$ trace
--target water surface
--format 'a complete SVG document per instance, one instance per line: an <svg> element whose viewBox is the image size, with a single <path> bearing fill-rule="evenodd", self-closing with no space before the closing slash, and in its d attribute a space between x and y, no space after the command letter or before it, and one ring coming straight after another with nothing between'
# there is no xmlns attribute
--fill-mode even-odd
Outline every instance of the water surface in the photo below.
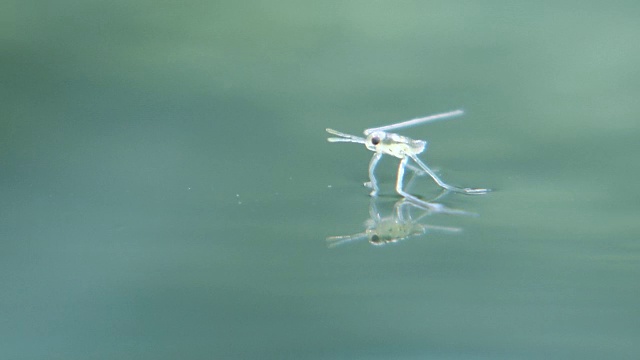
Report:
<svg viewBox="0 0 640 360"><path fill-rule="evenodd" d="M2 200L0 208L0 306L4 315L0 328L0 357L15 359L224 359L390 359L636 358L640 355L638 205L639 104L638 5L634 2L545 1L531 4L498 1L373 3L358 1L233 3L229 2L164 4L140 0L101 2L20 2L3 11L0 155ZM430 141L423 159L452 184L495 189L486 196L447 195L439 200L444 206L476 213L478 217L434 214L423 219L425 224L461 228L462 233L434 232L377 248L364 240L328 249L325 237L363 232L371 204L364 183L371 154L362 145L326 143L326 126L359 135L363 129L459 108L466 110L463 118L406 129L402 134ZM392 213L396 159L383 158L378 170L383 192L377 202L384 217ZM413 190L427 200L439 190L429 179L418 179Z"/></svg>

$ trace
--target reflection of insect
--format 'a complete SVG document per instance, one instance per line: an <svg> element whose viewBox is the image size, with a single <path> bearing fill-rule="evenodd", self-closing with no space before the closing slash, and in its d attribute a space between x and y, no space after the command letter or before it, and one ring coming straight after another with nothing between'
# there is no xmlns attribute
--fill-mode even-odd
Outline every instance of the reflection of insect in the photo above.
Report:
<svg viewBox="0 0 640 360"><path fill-rule="evenodd" d="M425 202L403 190L403 175L409 159L411 159L430 176L441 187L448 190L470 194L483 194L489 191L488 189L460 188L445 183L424 163L416 156L425 151L428 142L421 140L414 140L407 137L385 131L421 124L430 121L448 118L463 114L462 109L411 120L376 128L371 128L364 131L365 138L347 134L329 128L325 129L330 134L340 136L327 138L329 142L351 142L364 144L367 148L375 153L370 161L369 170L370 182L365 183L365 186L372 188L371 196L376 196L379 190L374 172L375 167L384 153L400 159L396 183L396 191L402 196L407 199L423 205Z"/></svg>
<svg viewBox="0 0 640 360"><path fill-rule="evenodd" d="M409 238L427 233L428 231L435 230L449 232L460 232L460 228L429 225L419 223L420 220L429 215L439 213L473 215L464 211L449 209L440 204L425 202L429 207L424 207L404 199L399 200L394 204L392 216L386 217L382 217L377 208L374 199L371 199L369 211L371 216L365 223L366 228L363 232L351 235L335 236L331 236L326 239L330 248L348 242L366 238L372 245L383 245L400 241ZM413 218L410 211L415 208L424 211L418 217Z"/></svg>

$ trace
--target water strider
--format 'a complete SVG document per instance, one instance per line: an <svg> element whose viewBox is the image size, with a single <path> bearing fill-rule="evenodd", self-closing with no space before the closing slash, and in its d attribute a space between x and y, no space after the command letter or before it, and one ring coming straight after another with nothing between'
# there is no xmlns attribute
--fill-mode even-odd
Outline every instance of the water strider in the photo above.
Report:
<svg viewBox="0 0 640 360"><path fill-rule="evenodd" d="M424 206L426 202L404 191L403 180L405 169L417 170L416 168L408 164L410 158L441 187L447 190L469 194L484 194L490 191L489 189L475 188L462 188L450 185L441 180L425 163L416 156L426 150L427 142L423 140L416 140L393 133L387 132L387 130L399 129L437 120L445 119L464 114L462 110L456 110L450 112L433 115L375 128L371 128L364 131L365 138L347 134L328 128L326 132L340 137L331 137L326 140L330 142L350 142L363 144L374 153L369 165L369 175L370 181L364 185L371 188L370 196L376 196L379 190L374 170L383 154L390 155L400 159L397 175L396 190L400 195L409 200Z"/></svg>

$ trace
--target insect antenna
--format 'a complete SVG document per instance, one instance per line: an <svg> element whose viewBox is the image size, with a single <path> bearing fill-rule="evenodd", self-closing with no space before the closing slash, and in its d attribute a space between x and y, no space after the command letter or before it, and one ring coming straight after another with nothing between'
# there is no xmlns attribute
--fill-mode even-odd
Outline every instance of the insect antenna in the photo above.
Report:
<svg viewBox="0 0 640 360"><path fill-rule="evenodd" d="M328 247L331 248L351 241L363 239L367 237L367 233L363 231L363 233L353 234L354 235L333 236L327 237L326 240L328 244Z"/></svg>
<svg viewBox="0 0 640 360"><path fill-rule="evenodd" d="M333 129L327 128L326 131L331 134L334 135L341 136L339 137L331 137L327 139L330 142L346 142L359 143L363 144L365 143L365 139L360 137L343 133Z"/></svg>
<svg viewBox="0 0 640 360"><path fill-rule="evenodd" d="M424 123L432 121L441 120L461 115L464 113L463 110L458 109L453 111L432 115L425 117L413 119L398 123L375 128L370 128L365 130L363 134L368 135L376 131L384 131L407 127L413 126Z"/></svg>
<svg viewBox="0 0 640 360"><path fill-rule="evenodd" d="M425 225L425 228L428 230L434 230L448 232L454 233L455 232L461 232L462 230L461 228L451 227L440 226L432 225Z"/></svg>

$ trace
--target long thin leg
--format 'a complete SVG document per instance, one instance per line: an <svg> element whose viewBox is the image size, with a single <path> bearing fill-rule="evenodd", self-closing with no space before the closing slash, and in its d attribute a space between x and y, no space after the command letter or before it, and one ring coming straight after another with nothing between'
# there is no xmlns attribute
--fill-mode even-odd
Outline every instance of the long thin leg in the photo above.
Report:
<svg viewBox="0 0 640 360"><path fill-rule="evenodd" d="M426 173L430 175L437 184L443 188L452 191L459 192L467 194L484 194L490 191L489 189L473 188L461 188L444 183L433 171L414 154L409 155Z"/></svg>
<svg viewBox="0 0 640 360"><path fill-rule="evenodd" d="M400 162L398 169L396 184L396 191L413 205L429 212L413 220L417 221L423 217L430 213L441 213L459 215L476 215L462 210L451 209L439 203L434 203L422 200L404 191L403 186L403 181L405 169L409 158L405 157Z"/></svg>
<svg viewBox="0 0 640 360"><path fill-rule="evenodd" d="M441 211L443 205L437 204L432 204L416 197L408 193L403 190L403 181L405 169L409 158L405 157L401 159L399 164L396 183L396 191L402 196L409 201L413 202L413 203L426 209L429 209L433 211Z"/></svg>
<svg viewBox="0 0 640 360"><path fill-rule="evenodd" d="M396 219L401 222L399 223L413 222L412 215L411 217L410 209L406 206L409 205L414 205L404 200L406 199L402 199L400 200L394 204L394 208L396 215Z"/></svg>
<svg viewBox="0 0 640 360"><path fill-rule="evenodd" d="M425 173L423 170L408 163L406 166L407 169L411 170L416 174L414 175L421 176L425 174Z"/></svg>
<svg viewBox="0 0 640 360"><path fill-rule="evenodd" d="M412 172L410 177L408 181L407 182L406 186L404 186L409 192L413 184L416 179L416 177L425 175L425 173L423 170L411 165L411 164L407 163L405 167L407 169L411 170Z"/></svg>
<svg viewBox="0 0 640 360"><path fill-rule="evenodd" d="M372 189L370 196L374 196L373 197L377 196L378 190L379 192L379 187L378 187L374 172L375 168L376 167L378 162L382 156L382 153L380 153L376 152L371 159L369 166L369 175L370 181L364 183L364 186L368 187Z"/></svg>
<svg viewBox="0 0 640 360"><path fill-rule="evenodd" d="M376 223L381 221L382 218L376 204L376 198L372 197L370 200L369 210L370 220L371 220Z"/></svg>

